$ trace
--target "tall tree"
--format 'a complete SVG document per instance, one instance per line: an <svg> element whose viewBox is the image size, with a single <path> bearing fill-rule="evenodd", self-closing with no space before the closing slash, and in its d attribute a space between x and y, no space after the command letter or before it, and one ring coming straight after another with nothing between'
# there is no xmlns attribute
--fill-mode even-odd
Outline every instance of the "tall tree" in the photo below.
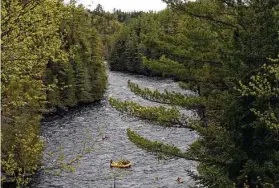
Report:
<svg viewBox="0 0 279 188"><path fill-rule="evenodd" d="M154 33L145 35L145 40L139 38L139 43L144 41L146 53L142 53L144 57L140 63L149 71L181 80L195 86L199 94L206 99L202 115L202 124L193 126L201 136L190 148L184 158L199 161L199 174L190 174L206 187L278 187L278 125L278 76L277 62L270 59L275 59L278 53L278 2L273 0L263 1L250 0L246 1L226 1L220 0L212 1L208 0L192 1L166 0L173 13L163 12L157 15L160 21ZM120 35L116 48L121 46L121 52L127 50L122 44L128 42ZM126 33L138 33L138 28L130 26L131 31ZM145 146L146 141L141 141L138 136L134 141ZM149 52L156 49L156 57ZM139 18L136 22L140 23L143 18ZM125 63L125 67L134 65ZM145 95L154 95L151 91ZM115 63L112 59L112 69ZM176 149L173 156L177 156ZM118 66L123 65L120 61ZM148 39L148 35L153 37Z"/></svg>
<svg viewBox="0 0 279 188"><path fill-rule="evenodd" d="M1 13L2 19L1 32L1 56L2 62L1 66L2 70L1 75L2 83L1 87L2 101L2 116L1 127L2 135L1 162L2 166L1 170L9 180L17 182L18 186L24 185L28 182L30 175L34 174L41 163L43 147L43 143L40 137L40 122L43 113L47 113L54 112L58 109L62 109L76 105L82 102L92 102L102 99L106 86L106 79L105 68L102 57L100 37L91 22L90 13L81 6L76 6L74 1L71 1L70 5L64 5L61 0L25 1L13 0L11 1L4 1L1 5Z"/></svg>
<svg viewBox="0 0 279 188"><path fill-rule="evenodd" d="M41 155L43 148L43 144L39 137L39 127L41 116L41 112L44 108L44 103L46 99L45 88L42 81L44 70L49 59L55 60L59 59L63 60L67 57L62 50L62 46L61 36L59 32L60 21L63 15L62 6L64 5L59 1L44 0L40 1L31 0L27 1L12 0L1 2L1 15L2 19L1 26L1 66L2 72L1 72L2 118L1 127L2 137L1 157L2 171L9 176L19 176L16 180L19 185L25 182L24 176L35 171L40 163Z"/></svg>

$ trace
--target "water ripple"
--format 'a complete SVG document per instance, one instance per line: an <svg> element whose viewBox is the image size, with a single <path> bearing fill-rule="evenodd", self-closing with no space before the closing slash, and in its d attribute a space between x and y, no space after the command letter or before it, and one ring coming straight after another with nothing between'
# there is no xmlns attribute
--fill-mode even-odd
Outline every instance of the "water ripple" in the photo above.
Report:
<svg viewBox="0 0 279 188"><path fill-rule="evenodd" d="M187 129L175 128L166 128L146 121L120 114L108 104L107 99L111 96L124 100L134 101L147 106L155 106L159 104L146 100L132 93L127 86L127 81L130 80L142 86L162 91L166 89L187 94L194 94L193 92L180 89L177 84L172 81L158 78L149 78L142 76L116 72L108 72L109 78L109 84L106 98L99 104L86 106L76 110L72 110L67 116L48 122L44 122L42 126L42 136L45 140L46 147L45 154L49 152L58 153L60 145L65 153L66 160L72 158L81 150L84 140L87 140L88 136L96 138L101 130L103 139L100 138L95 150L84 156L80 161L80 165L74 173L63 173L58 177L42 172L36 177L32 187L39 188L46 188L50 187L57 188L90 188L94 187L106 188L115 187L119 188L142 187L146 188L165 187L177 188L180 187L187 187L194 184L188 175L186 174L185 169L190 170L195 170L196 166L195 162L182 159L176 159L158 160L157 156L143 150L139 148L129 141L126 135L126 129L130 128L146 138L174 145L185 151L193 141L197 139L197 134L193 131ZM133 165L131 169L111 169L109 166L110 159L118 159L125 158L132 161ZM44 166L51 164L52 160L45 157ZM196 116L193 111L182 111L189 116ZM185 183L178 184L176 180L180 176Z"/></svg>

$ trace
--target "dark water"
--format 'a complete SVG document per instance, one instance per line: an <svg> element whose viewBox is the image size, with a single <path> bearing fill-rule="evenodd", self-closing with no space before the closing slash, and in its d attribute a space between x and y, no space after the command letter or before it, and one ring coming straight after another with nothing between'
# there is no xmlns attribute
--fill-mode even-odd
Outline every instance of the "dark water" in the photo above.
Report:
<svg viewBox="0 0 279 188"><path fill-rule="evenodd" d="M42 172L36 177L32 187L43 188L53 187L78 188L97 187L104 188L115 187L119 188L138 187L150 188L163 187L188 187L194 183L187 175L185 170L195 170L196 166L194 162L181 159L175 159L159 160L157 156L139 148L129 141L126 135L126 129L130 128L146 138L172 144L186 151L189 146L197 137L196 133L187 129L177 128L167 128L121 114L109 105L107 98L111 96L125 100L131 100L147 106L156 105L160 105L146 100L133 94L127 87L127 81L130 80L142 86L162 90L166 89L190 94L194 94L189 91L181 90L178 85L170 80L165 80L116 72L108 72L109 78L109 84L106 99L99 104L84 107L73 111L64 117L53 121L43 123L42 128L42 135L45 139L45 143L46 147L45 154L44 166L50 166L54 161L53 157L47 157L47 152L59 153L60 145L65 155L65 159L70 159L83 149L84 140L88 145L94 142L88 138L90 137L99 141L94 145L94 150L80 159L80 165L74 173L62 173L61 176L55 176ZM111 169L109 166L110 159L120 159L124 158L132 161L133 165L130 169ZM183 113L190 116L195 116L193 112L184 110ZM175 180L180 176L184 182L180 184ZM103 133L101 137L97 137L99 133Z"/></svg>

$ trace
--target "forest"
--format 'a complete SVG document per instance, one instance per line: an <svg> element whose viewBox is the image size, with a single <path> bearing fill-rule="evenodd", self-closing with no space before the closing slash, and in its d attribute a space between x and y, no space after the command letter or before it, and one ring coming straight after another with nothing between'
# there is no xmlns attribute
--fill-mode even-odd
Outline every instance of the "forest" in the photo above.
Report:
<svg viewBox="0 0 279 188"><path fill-rule="evenodd" d="M40 122L44 115L54 113L84 103L88 103L101 100L105 91L107 79L103 62L103 44L101 35L96 26L98 17L87 11L81 6L76 7L74 2L66 6L61 1L16 1L3 1L1 7L1 14L2 18L1 27L2 31L1 36L1 70L2 68L1 77L2 83L1 88L2 102L1 141L2 145L1 154L1 170L7 177L11 177L20 185L28 182L28 175L33 174L39 167L41 162L43 147L43 143L40 137Z"/></svg>
<svg viewBox="0 0 279 188"><path fill-rule="evenodd" d="M59 0L26 1L18 0L1 1L1 135L1 182L15 182L17 187L23 187L28 185L34 174L41 170L45 145L41 135L41 125L46 117L61 113L66 114L76 107L84 105L94 105L106 99L110 84L108 80L111 71L125 74L140 75L150 78L172 79L182 90L195 92L189 96L179 92L146 88L132 80L128 80L126 87L135 95L162 105L156 106L146 106L139 103L118 98L109 94L108 104L121 113L157 124L167 129L173 127L195 132L199 136L185 151L173 145L146 138L130 127L125 130L126 136L132 144L154 155L197 162L197 171L188 170L184 172L195 181L194 187L225 188L279 188L279 4L278 0L162 0L167 4L167 8L158 12L124 12L116 9L112 12L106 12L99 4L94 10L90 10L72 0L68 5ZM196 119L185 116L179 109L191 110L199 115ZM108 62L108 68L104 61Z"/></svg>
<svg viewBox="0 0 279 188"><path fill-rule="evenodd" d="M279 187L279 144L278 140L279 116L279 98L278 33L278 1L269 0L265 1L226 1L220 0L214 1L202 0L194 2L186 2L174 0L166 0L169 8L157 13L145 13L125 25L120 31L114 40L109 58L109 62L112 70L125 71L152 76L159 76L173 78L184 88L197 91L198 97L181 97L180 95L166 92L151 91L147 88L141 88L133 83L129 83L132 92L148 99L180 106L197 110L200 116L200 122L189 122L187 126L198 132L199 139L191 145L188 151L184 154L169 146L159 145L140 136L130 130L126 131L130 140L141 147L157 152L167 153L179 157L198 162L198 174L188 172L197 182L207 187ZM180 123L173 121L179 118L180 114L169 117L163 113L171 114L172 112L160 112L156 109L146 108L124 102L111 100L111 104L122 111L154 121L165 121L164 117L168 117L166 123L175 125ZM157 111L159 116L152 117Z"/></svg>

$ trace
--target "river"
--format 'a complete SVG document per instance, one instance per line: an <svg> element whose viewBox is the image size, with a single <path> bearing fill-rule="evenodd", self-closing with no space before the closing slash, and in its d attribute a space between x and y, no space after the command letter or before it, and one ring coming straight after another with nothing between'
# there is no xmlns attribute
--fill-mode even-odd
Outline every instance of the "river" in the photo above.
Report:
<svg viewBox="0 0 279 188"><path fill-rule="evenodd" d="M58 176L50 175L49 173L41 172L35 177L32 187L39 188L88 188L108 188L113 187L120 188L141 187L145 188L168 187L172 188L181 187L188 187L193 184L193 180L188 176L185 170L196 170L196 162L180 159L159 159L157 155L148 152L139 148L129 141L126 134L126 129L129 128L146 138L172 144L184 150L188 148L191 143L197 139L197 134L193 131L181 128L168 128L122 114L110 106L108 102L108 97L112 96L124 100L134 101L146 106L160 105L154 102L148 101L132 93L127 86L127 81L130 80L142 86L163 91L165 89L190 94L194 94L189 91L180 89L178 85L171 80L156 78L151 78L139 75L133 75L125 73L108 71L108 89L104 100L97 104L89 105L70 111L66 116L42 123L42 136L45 140L45 147L43 166L47 167L54 162L54 157L46 157L49 152L56 154L62 150L66 159L70 159L77 155L82 149L85 141L87 145L93 142L90 138L97 139L93 151L83 156L80 160L80 164L73 173L62 173ZM128 169L111 169L108 161L123 158L132 161L132 167ZM195 116L195 112L184 110L183 113L189 116ZM182 178L183 184L176 181L178 177ZM103 134L98 137L101 132Z"/></svg>

